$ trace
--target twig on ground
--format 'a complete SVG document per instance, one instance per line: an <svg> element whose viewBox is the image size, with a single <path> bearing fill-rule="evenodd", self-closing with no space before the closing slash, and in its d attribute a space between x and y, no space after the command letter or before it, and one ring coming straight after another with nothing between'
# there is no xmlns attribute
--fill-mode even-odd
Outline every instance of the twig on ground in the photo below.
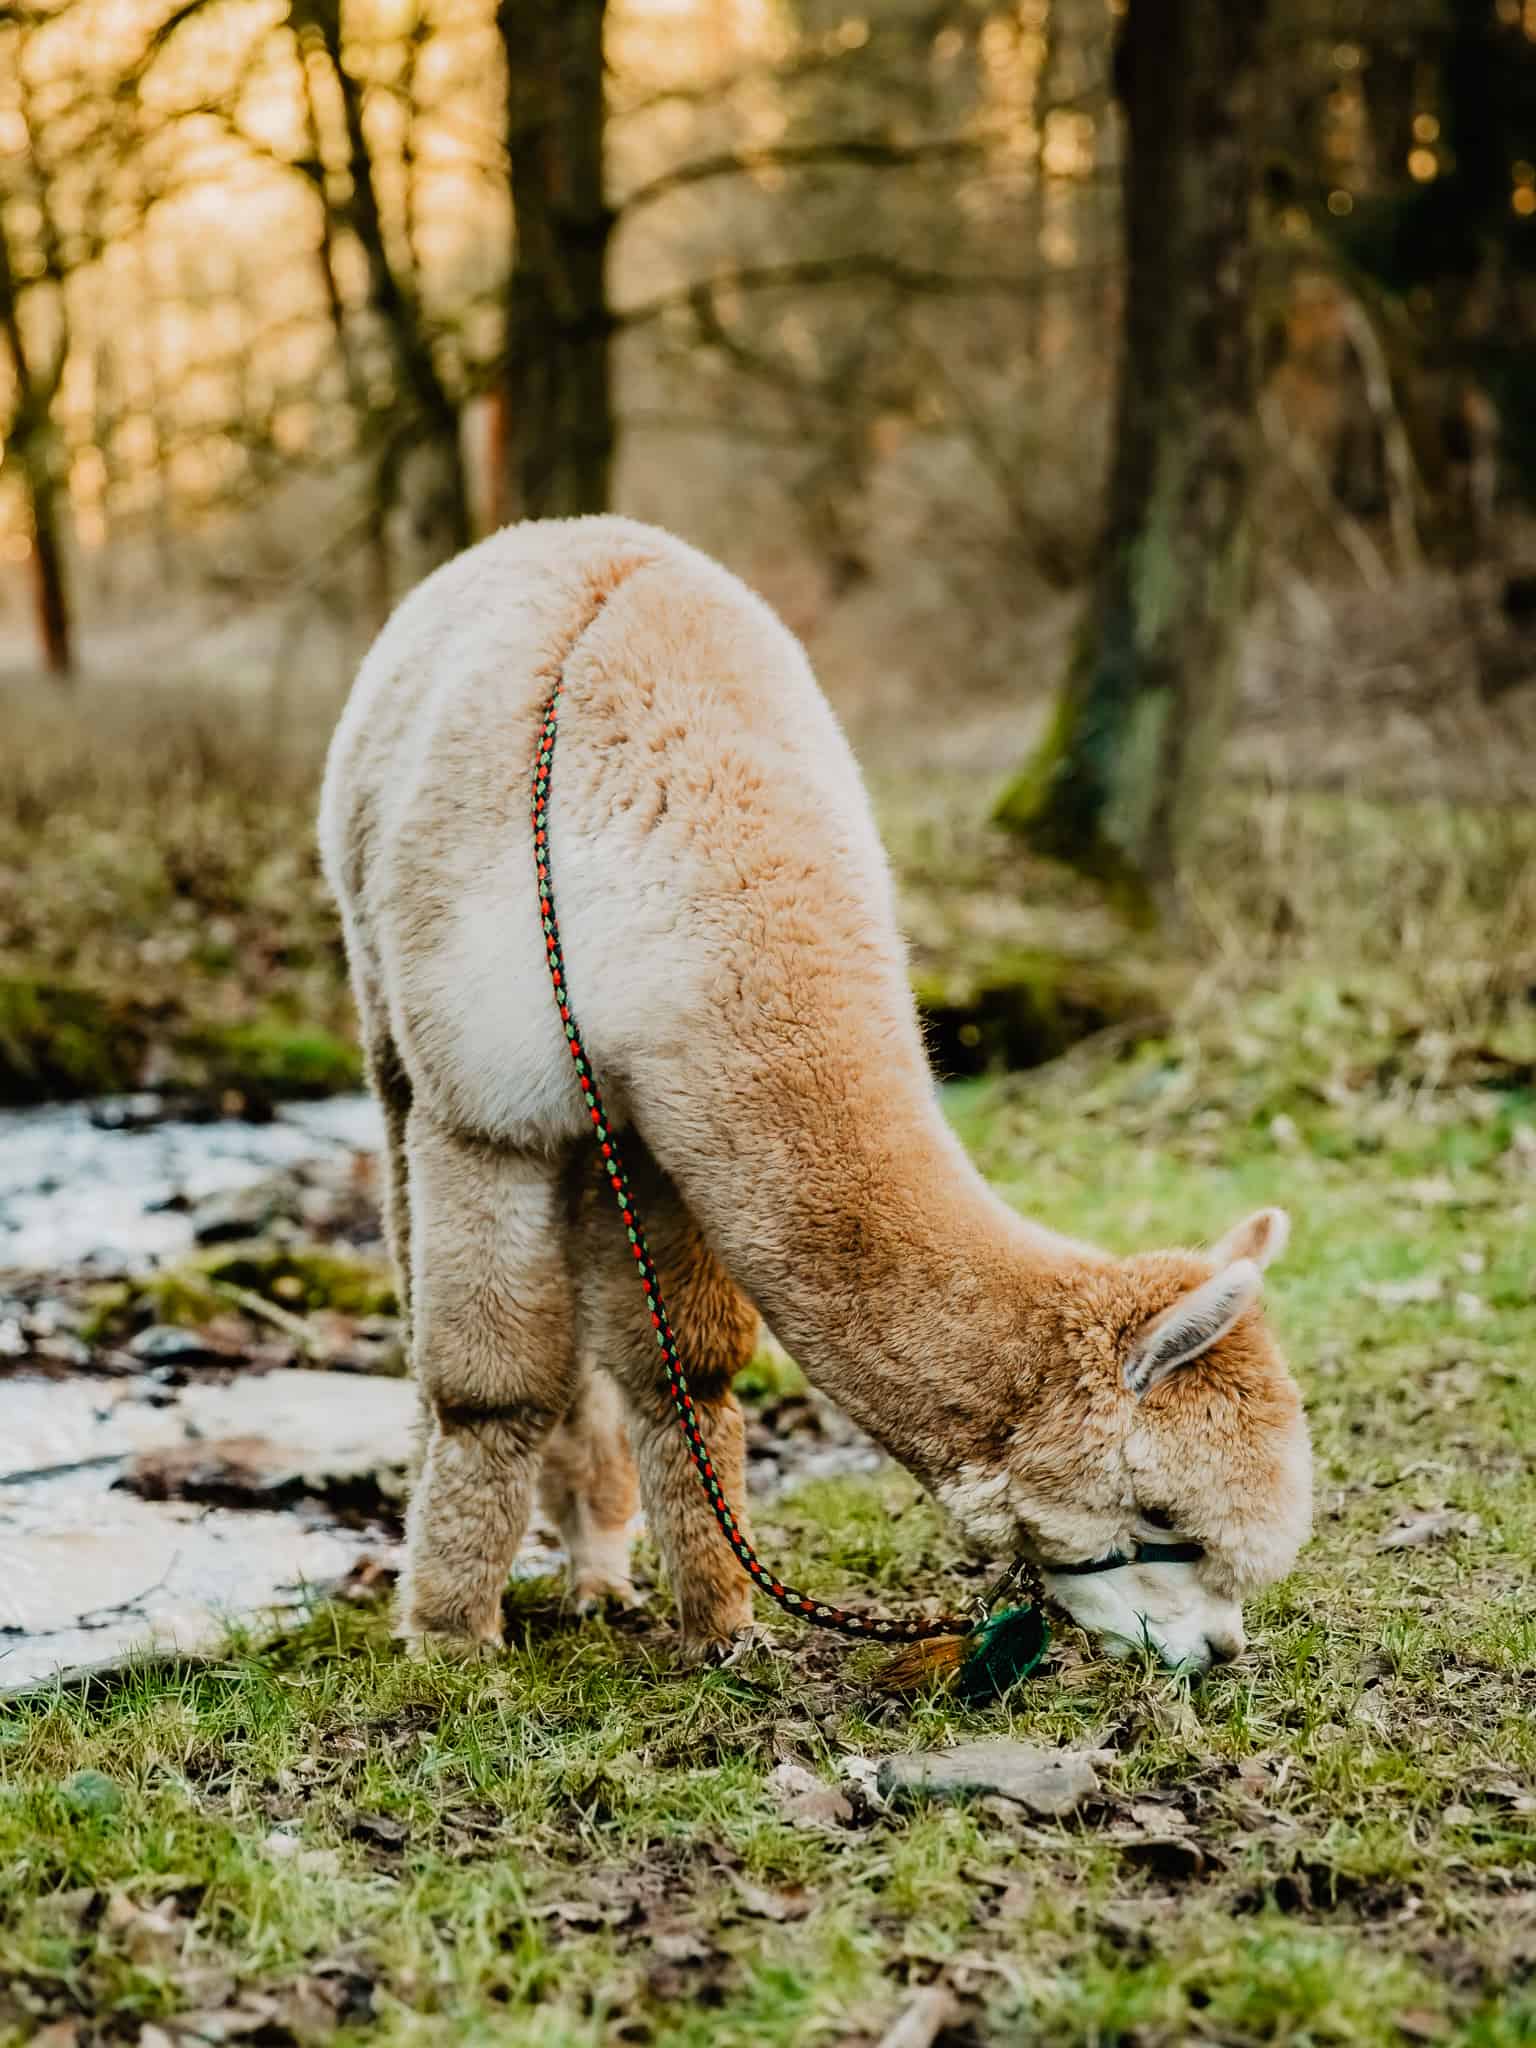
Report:
<svg viewBox="0 0 1536 2048"><path fill-rule="evenodd" d="M257 1320L262 1321L293 1339L312 1363L324 1363L330 1358L330 1352L305 1319L286 1310L254 1291L225 1280L213 1279L208 1283L211 1291L235 1305Z"/></svg>

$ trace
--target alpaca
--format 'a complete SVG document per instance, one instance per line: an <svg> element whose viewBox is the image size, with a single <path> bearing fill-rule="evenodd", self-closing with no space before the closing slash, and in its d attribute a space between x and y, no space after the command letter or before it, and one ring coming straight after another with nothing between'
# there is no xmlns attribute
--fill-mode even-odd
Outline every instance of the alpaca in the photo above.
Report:
<svg viewBox="0 0 1536 2048"><path fill-rule="evenodd" d="M764 1319L819 1386L929 1490L979 1552L1033 1557L1052 1599L1115 1646L1147 1641L1170 1663L1198 1667L1242 1650L1241 1598L1286 1572L1309 1529L1311 1452L1298 1392L1257 1310L1261 1271L1286 1241L1284 1214L1260 1210L1212 1249L1117 1257L1019 1217L983 1183L939 1112L909 988L888 869L854 760L796 640L737 578L659 529L604 516L511 526L440 569L399 607L367 657L330 748L320 820L325 869L340 905L369 1068L388 1131L387 1221L423 1406L424 1455L410 1505L399 1623L414 1637L499 1643L501 1592L540 1481L567 1543L577 1601L628 1596L634 1477L671 1583L687 1658L725 1655L751 1618L750 1589L711 1518L663 1387L624 1232L594 1170L590 1132L546 976L525 795L544 699L565 678L549 828L572 1001L628 1162L714 1463L738 1513L744 1512L742 1416L730 1389ZM1074 1574L1065 1568L1168 1536L1203 1545L1200 1559Z"/></svg>

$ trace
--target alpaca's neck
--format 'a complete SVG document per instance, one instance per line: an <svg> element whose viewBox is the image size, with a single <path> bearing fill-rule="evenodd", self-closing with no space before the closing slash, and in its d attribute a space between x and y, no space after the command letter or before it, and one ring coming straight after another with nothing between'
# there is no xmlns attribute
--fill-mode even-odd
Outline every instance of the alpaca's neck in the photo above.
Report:
<svg viewBox="0 0 1536 2048"><path fill-rule="evenodd" d="M813 1381L886 1449L930 1487L970 1465L997 1463L1000 1434L1019 1420L1019 1402L1056 1348L1050 1326L1059 1314L1061 1268L1103 1256L1016 1216L986 1187L942 1118L924 1074L890 1076L878 1099L839 1101L813 1129L792 1131L757 1158L741 1186L711 1188L703 1204L711 1236L770 1324Z"/></svg>

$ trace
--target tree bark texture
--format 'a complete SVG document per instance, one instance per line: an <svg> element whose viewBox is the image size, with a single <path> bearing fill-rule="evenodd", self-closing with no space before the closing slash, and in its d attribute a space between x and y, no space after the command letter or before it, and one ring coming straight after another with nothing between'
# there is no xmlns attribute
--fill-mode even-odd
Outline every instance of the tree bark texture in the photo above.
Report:
<svg viewBox="0 0 1536 2048"><path fill-rule="evenodd" d="M565 516L608 509L615 441L610 362L613 324L607 301L606 258L613 221L604 188L605 93L603 63L604 0L499 0L497 17L509 78L509 150L515 243L507 312L504 471L507 510L512 517Z"/></svg>
<svg viewBox="0 0 1536 2048"><path fill-rule="evenodd" d="M1249 582L1248 501L1257 438L1252 331L1255 98L1264 0L1130 0L1116 55L1116 87L1125 114L1124 209L1126 292L1111 475L1100 569L1048 735L1001 800L997 816L1035 846L1102 880L1129 909L1144 914L1177 909L1181 868L1211 764L1227 722Z"/></svg>
<svg viewBox="0 0 1536 2048"><path fill-rule="evenodd" d="M56 469L52 408L63 370L63 345L60 341L43 364L34 361L22 322L16 276L3 224L0 220L0 336L10 361L13 407L6 431L7 458L19 471L31 524L30 564L39 641L45 668L56 678L67 682L74 672L71 620L65 564L63 494Z"/></svg>

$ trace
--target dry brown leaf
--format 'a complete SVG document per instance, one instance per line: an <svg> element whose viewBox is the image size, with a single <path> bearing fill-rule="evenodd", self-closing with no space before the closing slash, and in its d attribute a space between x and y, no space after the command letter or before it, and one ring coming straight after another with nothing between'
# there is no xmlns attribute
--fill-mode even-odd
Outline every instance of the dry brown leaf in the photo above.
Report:
<svg viewBox="0 0 1536 2048"><path fill-rule="evenodd" d="M109 1899L102 1917L101 1929L117 1938L117 1944L130 1960L141 1965L164 1964L178 1953L185 1927L178 1919L173 1906L140 1906L122 1892L115 1892Z"/></svg>
<svg viewBox="0 0 1536 2048"><path fill-rule="evenodd" d="M1185 1836L1164 1834L1126 1840L1120 1844L1122 1854L1127 1861L1173 1882L1184 1882L1203 1875L1208 1867L1208 1857L1198 1843Z"/></svg>
<svg viewBox="0 0 1536 2048"><path fill-rule="evenodd" d="M783 1889L774 1889L758 1885L736 1873L732 1873L731 1881L745 1911L753 1917L776 1922L784 1922L803 1918L812 1910L813 1900L804 1886L794 1886Z"/></svg>
<svg viewBox="0 0 1536 2048"><path fill-rule="evenodd" d="M940 2034L960 2017L958 2002L950 1991L942 1985L925 1986L910 1996L891 2025L880 2038L879 2048L930 2048Z"/></svg>
<svg viewBox="0 0 1536 2048"><path fill-rule="evenodd" d="M1170 1835L1186 1832L1190 1824L1182 1812L1173 1806L1143 1800L1132 1802L1129 1808L1131 1819L1140 1827L1155 1835Z"/></svg>
<svg viewBox="0 0 1536 2048"><path fill-rule="evenodd" d="M675 1964L704 1963L716 1953L714 1943L696 1928L676 1927L653 1933L650 1944L659 1961Z"/></svg>
<svg viewBox="0 0 1536 2048"><path fill-rule="evenodd" d="M787 1761L777 1765L769 1775L767 1783L783 1818L793 1826L825 1828L845 1825L853 1819L853 1808L843 1793L800 1765Z"/></svg>
<svg viewBox="0 0 1536 2048"><path fill-rule="evenodd" d="M1459 1535L1475 1535L1481 1530L1480 1518L1447 1509L1440 1509L1402 1517L1379 1538L1377 1547L1381 1552L1421 1547Z"/></svg>
<svg viewBox="0 0 1536 2048"><path fill-rule="evenodd" d="M1394 2014L1394 2024L1410 2039L1433 2042L1445 2040L1452 2031L1450 2024L1442 2015L1426 2008L1409 2008Z"/></svg>

